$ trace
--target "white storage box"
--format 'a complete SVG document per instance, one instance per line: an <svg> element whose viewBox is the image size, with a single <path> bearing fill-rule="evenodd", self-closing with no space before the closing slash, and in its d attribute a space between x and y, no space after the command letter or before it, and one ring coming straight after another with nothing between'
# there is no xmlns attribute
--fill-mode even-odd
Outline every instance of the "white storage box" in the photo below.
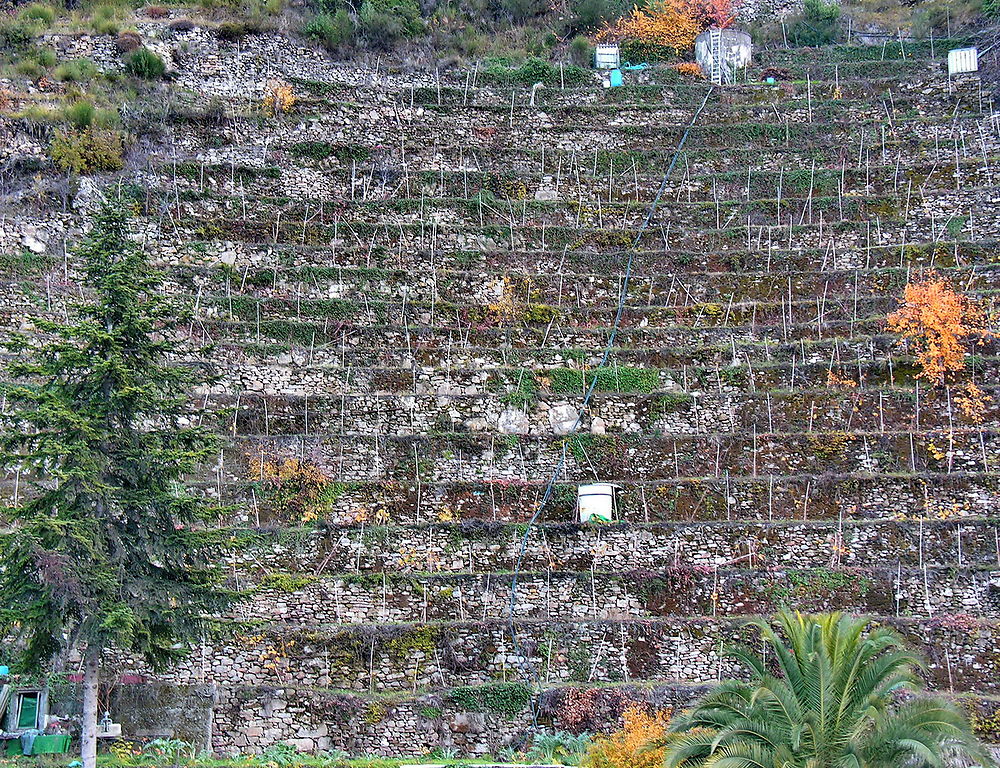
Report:
<svg viewBox="0 0 1000 768"><path fill-rule="evenodd" d="M618 486L607 483L592 483L578 486L578 502L579 518L581 523L594 522L611 522L615 520L616 506L616 494Z"/></svg>
<svg viewBox="0 0 1000 768"><path fill-rule="evenodd" d="M620 49L618 44L598 44L595 49L595 68L609 70L618 68L620 64Z"/></svg>
<svg viewBox="0 0 1000 768"><path fill-rule="evenodd" d="M969 47L950 50L948 54L948 66L949 76L965 73L973 73L978 71L978 51L976 47Z"/></svg>

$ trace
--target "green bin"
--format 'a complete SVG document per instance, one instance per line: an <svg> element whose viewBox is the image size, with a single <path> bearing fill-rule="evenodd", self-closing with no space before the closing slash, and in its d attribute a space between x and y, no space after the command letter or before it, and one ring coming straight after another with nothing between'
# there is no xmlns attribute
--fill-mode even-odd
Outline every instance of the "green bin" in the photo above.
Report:
<svg viewBox="0 0 1000 768"><path fill-rule="evenodd" d="M48 735L40 735L35 738L32 749L32 755L53 754L63 754L67 752L69 748L71 737L67 734L50 734Z"/></svg>
<svg viewBox="0 0 1000 768"><path fill-rule="evenodd" d="M4 750L4 754L8 757L14 757L22 754L22 750L20 740L19 738L13 738L11 739L5 739L6 742Z"/></svg>

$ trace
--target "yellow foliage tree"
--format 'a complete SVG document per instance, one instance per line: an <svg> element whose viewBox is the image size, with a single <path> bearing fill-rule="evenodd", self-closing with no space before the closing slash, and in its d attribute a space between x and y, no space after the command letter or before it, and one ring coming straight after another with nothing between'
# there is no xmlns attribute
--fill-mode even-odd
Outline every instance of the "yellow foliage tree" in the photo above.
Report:
<svg viewBox="0 0 1000 768"><path fill-rule="evenodd" d="M585 768L661 768L664 762L666 746L653 746L664 741L672 712L668 710L651 713L641 706L633 704L623 714L623 726L621 730L606 736L599 736L592 742L582 763Z"/></svg>
<svg viewBox="0 0 1000 768"><path fill-rule="evenodd" d="M968 421L974 424L980 424L984 422L989 402L987 394L973 382L969 382L957 392L954 399L960 414Z"/></svg>
<svg viewBox="0 0 1000 768"><path fill-rule="evenodd" d="M79 131L56 131L50 147L50 155L55 165L61 170L77 174L86 174L119 170L123 167L123 146L121 134L116 131L99 131L92 128Z"/></svg>
<svg viewBox="0 0 1000 768"><path fill-rule="evenodd" d="M598 33L597 38L602 41L629 39L635 39L648 44L660 45L670 48L676 53L690 50L702 28L699 7L690 0L651 0L643 10L635 6L630 15L622 18Z"/></svg>
<svg viewBox="0 0 1000 768"><path fill-rule="evenodd" d="M918 375L938 385L943 385L949 377L964 370L967 348L977 335L989 333L983 326L983 313L975 303L953 289L940 277L932 274L910 283L905 288L902 306L888 317L888 328L907 339L914 347L922 370Z"/></svg>
<svg viewBox="0 0 1000 768"><path fill-rule="evenodd" d="M291 112L297 100L291 85L282 81L272 81L268 83L262 105L265 115L274 116Z"/></svg>

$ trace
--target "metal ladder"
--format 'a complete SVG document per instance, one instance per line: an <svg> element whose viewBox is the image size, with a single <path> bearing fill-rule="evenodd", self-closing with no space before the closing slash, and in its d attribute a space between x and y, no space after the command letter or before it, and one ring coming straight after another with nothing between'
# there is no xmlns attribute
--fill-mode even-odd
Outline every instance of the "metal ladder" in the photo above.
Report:
<svg viewBox="0 0 1000 768"><path fill-rule="evenodd" d="M723 80L723 61L722 30L718 28L711 28L709 31L709 42L711 62L711 69L710 76L711 82L717 85L721 85Z"/></svg>
<svg viewBox="0 0 1000 768"><path fill-rule="evenodd" d="M4 730L4 722L8 707L11 699L12 689L9 684L0 685L0 730Z"/></svg>

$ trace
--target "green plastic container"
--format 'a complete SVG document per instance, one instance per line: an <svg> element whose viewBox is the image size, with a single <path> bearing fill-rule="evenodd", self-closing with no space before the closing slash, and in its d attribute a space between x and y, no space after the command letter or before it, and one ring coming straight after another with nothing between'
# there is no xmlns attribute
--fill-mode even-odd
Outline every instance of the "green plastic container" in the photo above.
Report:
<svg viewBox="0 0 1000 768"><path fill-rule="evenodd" d="M22 754L20 739L18 738L4 740L6 741L4 753L7 757L14 757Z"/></svg>

